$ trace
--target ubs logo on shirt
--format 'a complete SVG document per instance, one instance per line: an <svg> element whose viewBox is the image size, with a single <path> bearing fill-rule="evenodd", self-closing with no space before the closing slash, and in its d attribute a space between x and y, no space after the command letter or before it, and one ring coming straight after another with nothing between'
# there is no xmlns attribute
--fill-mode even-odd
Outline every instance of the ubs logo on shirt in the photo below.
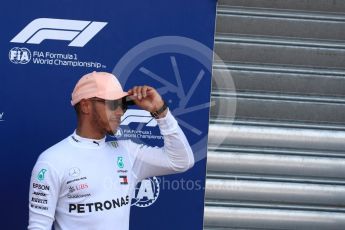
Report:
<svg viewBox="0 0 345 230"><path fill-rule="evenodd" d="M74 193L72 192L83 190L88 188L89 187L88 184L80 184L73 186L69 186L69 193Z"/></svg>

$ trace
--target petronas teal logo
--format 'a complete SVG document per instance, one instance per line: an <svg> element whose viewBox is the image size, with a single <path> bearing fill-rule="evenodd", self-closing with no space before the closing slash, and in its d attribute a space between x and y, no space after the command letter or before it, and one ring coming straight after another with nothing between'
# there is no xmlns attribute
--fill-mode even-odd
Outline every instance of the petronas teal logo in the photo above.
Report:
<svg viewBox="0 0 345 230"><path fill-rule="evenodd" d="M121 156L120 155L117 159L117 164L119 168L123 168L124 166L123 157Z"/></svg>
<svg viewBox="0 0 345 230"><path fill-rule="evenodd" d="M37 176L37 178L39 181L43 181L45 177L45 174L47 170L45 169L41 169Z"/></svg>

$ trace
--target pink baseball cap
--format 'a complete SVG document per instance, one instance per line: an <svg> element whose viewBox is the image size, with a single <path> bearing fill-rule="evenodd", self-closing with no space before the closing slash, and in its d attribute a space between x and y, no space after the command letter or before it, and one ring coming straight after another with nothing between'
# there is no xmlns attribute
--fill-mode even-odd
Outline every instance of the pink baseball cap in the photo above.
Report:
<svg viewBox="0 0 345 230"><path fill-rule="evenodd" d="M71 101L72 107L83 99L87 99L89 98L96 97L101 98L107 100L115 100L119 99L128 95L128 93L123 91L122 87L117 78L112 74L105 72L98 72L94 71L85 75L79 80L74 89L72 93L72 99Z"/></svg>

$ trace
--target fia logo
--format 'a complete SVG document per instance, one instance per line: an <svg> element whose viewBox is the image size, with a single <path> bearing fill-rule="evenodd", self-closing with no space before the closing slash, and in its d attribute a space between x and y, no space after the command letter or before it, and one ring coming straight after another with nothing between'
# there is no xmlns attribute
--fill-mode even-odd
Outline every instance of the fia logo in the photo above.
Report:
<svg viewBox="0 0 345 230"><path fill-rule="evenodd" d="M153 177L145 179L138 183L135 189L135 197L132 198L132 206L134 205L138 207L147 207L152 205L158 198L160 190L159 182L157 178L156 177Z"/></svg>
<svg viewBox="0 0 345 230"><path fill-rule="evenodd" d="M83 47L101 30L107 25L107 22L96 22L76 20L63 19L45 18L37 18L31 22L13 38L10 42L16 43L20 43L39 44L45 40L62 40L71 41L68 46L79 47Z"/></svg>
<svg viewBox="0 0 345 230"><path fill-rule="evenodd" d="M9 52L9 59L12 63L17 64L26 64L30 62L31 58L31 53L29 49L25 48L13 47Z"/></svg>

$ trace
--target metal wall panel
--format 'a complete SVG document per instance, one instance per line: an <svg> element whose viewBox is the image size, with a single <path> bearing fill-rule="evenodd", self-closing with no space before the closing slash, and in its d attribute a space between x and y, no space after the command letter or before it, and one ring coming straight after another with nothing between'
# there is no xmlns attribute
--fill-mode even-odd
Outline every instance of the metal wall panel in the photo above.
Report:
<svg viewBox="0 0 345 230"><path fill-rule="evenodd" d="M216 54L213 75L211 118L209 137L208 168L206 187L205 229L322 229L345 229L345 61L345 2L338 0L256 0L219 0L217 12L217 30L215 48ZM226 84L232 80L236 88L231 84Z"/></svg>

